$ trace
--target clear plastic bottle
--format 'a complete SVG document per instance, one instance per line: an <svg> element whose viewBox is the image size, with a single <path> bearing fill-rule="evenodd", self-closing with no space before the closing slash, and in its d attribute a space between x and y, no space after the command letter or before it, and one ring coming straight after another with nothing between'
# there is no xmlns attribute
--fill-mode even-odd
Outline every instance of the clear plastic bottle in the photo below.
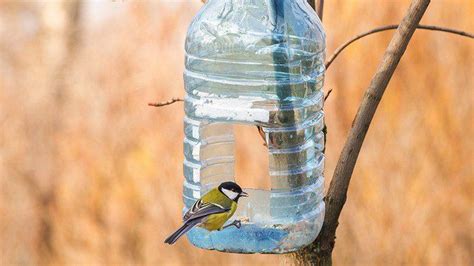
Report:
<svg viewBox="0 0 474 266"><path fill-rule="evenodd" d="M225 181L234 180L234 147L233 124L244 123L263 127L268 145L271 185L271 191L244 188L251 196L239 200L239 207L232 220L238 218L243 220L241 229L230 227L220 231L209 232L201 228L194 228L188 234L188 238L196 247L242 253L283 253L296 250L312 242L320 231L324 215L323 189L324 185L323 171L324 165L323 108L324 94L322 90L324 77L325 37L320 20L305 0L210 0L195 17L188 31L186 42L186 67L184 75L186 92L185 105L184 176L184 193L185 211L205 192Z"/></svg>

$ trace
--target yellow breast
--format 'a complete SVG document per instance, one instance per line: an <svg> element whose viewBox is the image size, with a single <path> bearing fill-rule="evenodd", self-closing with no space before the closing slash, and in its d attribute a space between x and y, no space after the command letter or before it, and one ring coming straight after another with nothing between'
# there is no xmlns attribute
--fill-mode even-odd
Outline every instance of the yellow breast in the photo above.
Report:
<svg viewBox="0 0 474 266"><path fill-rule="evenodd" d="M232 217L235 212L237 208L237 205L234 201L231 206L231 210L229 212L209 215L209 217L199 226L206 229L209 231L217 230L221 229L226 222Z"/></svg>

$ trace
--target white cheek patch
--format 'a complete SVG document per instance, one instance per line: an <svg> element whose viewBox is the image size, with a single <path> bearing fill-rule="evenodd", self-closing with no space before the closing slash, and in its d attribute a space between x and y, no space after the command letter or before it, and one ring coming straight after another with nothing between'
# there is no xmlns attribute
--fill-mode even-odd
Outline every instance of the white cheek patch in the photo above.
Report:
<svg viewBox="0 0 474 266"><path fill-rule="evenodd" d="M233 200L238 197L239 193L231 191L232 190L228 190L224 188L222 188L222 192L228 197Z"/></svg>

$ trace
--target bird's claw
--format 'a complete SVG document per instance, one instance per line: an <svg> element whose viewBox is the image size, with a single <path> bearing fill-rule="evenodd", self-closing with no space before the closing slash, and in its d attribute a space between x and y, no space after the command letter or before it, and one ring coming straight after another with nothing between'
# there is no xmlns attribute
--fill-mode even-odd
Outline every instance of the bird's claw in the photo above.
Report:
<svg viewBox="0 0 474 266"><path fill-rule="evenodd" d="M241 227L241 221L239 220L234 220L234 222L233 223L236 228L240 229Z"/></svg>
<svg viewBox="0 0 474 266"><path fill-rule="evenodd" d="M241 228L241 221L239 220L234 220L233 222L223 227L222 229L224 229L231 226L234 226L239 229Z"/></svg>

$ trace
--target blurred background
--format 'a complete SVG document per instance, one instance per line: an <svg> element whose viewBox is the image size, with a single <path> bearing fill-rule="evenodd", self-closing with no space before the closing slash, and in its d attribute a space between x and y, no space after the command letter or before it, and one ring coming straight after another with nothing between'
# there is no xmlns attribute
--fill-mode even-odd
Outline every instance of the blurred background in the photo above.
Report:
<svg viewBox="0 0 474 266"><path fill-rule="evenodd" d="M289 256L227 254L196 249L183 239L174 246L163 245L164 238L179 226L181 219L183 112L182 103L160 108L148 107L146 103L183 95L183 45L187 26L202 5L199 0L177 1L87 1L59 0L31 1L8 0L0 2L0 265L97 264L137 264L168 265L191 264L290 264ZM439 32L417 31L390 83L368 134L355 170L338 231L334 256L337 265L403 264L474 265L474 139L473 94L474 42L470 39ZM326 188L329 182L350 125L361 98L392 35L393 31L367 37L349 47L328 70L325 87L334 91L326 103L326 116L329 133L327 147ZM409 0L326 1L324 17L328 54L351 36L377 26L398 23L409 5ZM266 153L259 136L253 127L239 126L237 130L237 181L248 187L268 187ZM472 32L474 28L474 3L470 0L433 0L421 23L450 27Z"/></svg>

